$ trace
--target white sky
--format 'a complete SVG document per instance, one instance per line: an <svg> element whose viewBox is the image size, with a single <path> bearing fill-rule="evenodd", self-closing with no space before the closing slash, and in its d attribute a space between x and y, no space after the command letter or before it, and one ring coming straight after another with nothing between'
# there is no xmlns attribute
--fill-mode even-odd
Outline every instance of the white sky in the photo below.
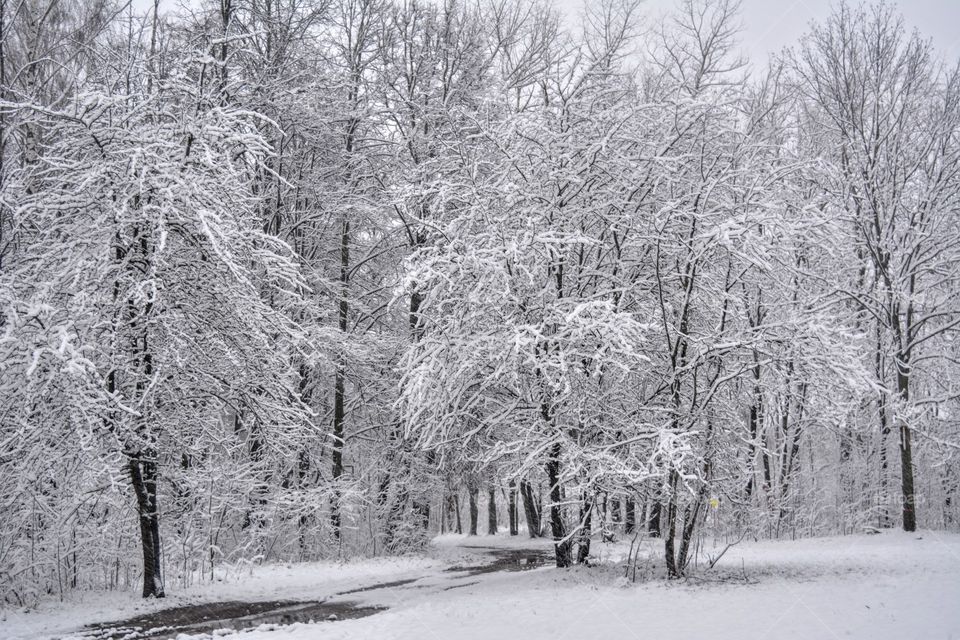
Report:
<svg viewBox="0 0 960 640"><path fill-rule="evenodd" d="M811 20L823 20L830 12L833 0L741 0L741 18L744 28L741 38L744 52L755 63L762 66L768 54L791 45L805 32ZM932 39L934 45L950 63L960 58L960 0L887 0L902 12L909 28L918 28L924 37ZM567 15L571 24L575 23L577 14L587 0L552 0L556 6ZM650 16L667 11L675 4L675 0L644 0L643 10ZM172 9L181 4L196 4L199 0L161 0L161 7ZM152 0L132 0L135 9L145 10L152 5ZM858 4L860 0L849 0L852 5Z"/></svg>
<svg viewBox="0 0 960 640"><path fill-rule="evenodd" d="M764 64L768 54L794 44L807 30L810 20L821 21L830 14L831 8L837 3L830 0L741 0L741 21L744 27L741 37L744 52L753 63ZM955 62L960 56L960 0L886 0L903 14L908 29L917 28L925 38L932 39L934 47L942 53L948 62ZM655 15L669 10L676 4L675 0L644 0L643 10L649 15ZM554 4L569 16L575 16L588 0L553 0ZM849 0L849 4L855 6L859 4L859 0Z"/></svg>

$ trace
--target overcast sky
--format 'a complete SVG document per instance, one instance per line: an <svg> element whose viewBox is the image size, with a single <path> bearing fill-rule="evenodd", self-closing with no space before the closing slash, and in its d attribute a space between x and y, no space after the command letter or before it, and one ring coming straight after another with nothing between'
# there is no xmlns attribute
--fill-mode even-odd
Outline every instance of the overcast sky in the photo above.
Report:
<svg viewBox="0 0 960 640"><path fill-rule="evenodd" d="M741 0L741 18L744 28L741 38L744 51L754 63L764 63L768 54L794 44L807 29L811 20L821 21L830 14L831 9L836 3L829 0ZM897 6L904 16L908 28L917 28L924 37L932 39L934 45L949 61L955 61L960 55L960 0L892 0L891 4ZM668 10L677 4L675 0L644 0L644 11L649 14L657 14ZM558 7L570 16L575 16L583 5L585 0L553 0ZM849 4L855 5L859 3L855 0Z"/></svg>
<svg viewBox="0 0 960 640"><path fill-rule="evenodd" d="M744 28L742 42L744 51L754 63L763 64L768 54L795 43L806 30L811 20L821 20L830 14L832 0L742 0L741 18ZM960 0L891 0L904 15L909 28L917 28L926 37L932 39L935 47L950 61L956 61L960 55ZM586 0L552 0L574 23L577 15ZM667 11L675 5L676 0L644 0L644 11L650 16ZM182 3L193 4L198 0L161 0L161 7L174 8ZM152 6L152 0L132 0L135 7L142 9ZM857 4L857 0L852 0L850 4Z"/></svg>

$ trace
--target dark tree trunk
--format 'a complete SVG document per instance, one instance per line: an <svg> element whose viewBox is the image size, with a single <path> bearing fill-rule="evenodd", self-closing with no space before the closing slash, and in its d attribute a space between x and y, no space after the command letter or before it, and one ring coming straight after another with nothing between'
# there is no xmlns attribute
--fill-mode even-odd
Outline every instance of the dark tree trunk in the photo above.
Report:
<svg viewBox="0 0 960 640"><path fill-rule="evenodd" d="M514 536L518 535L518 518L517 495L516 481L511 479L509 483L508 500L508 509L509 527L510 535Z"/></svg>
<svg viewBox="0 0 960 640"><path fill-rule="evenodd" d="M881 528L889 528L893 526L894 521L890 514L888 502L889 498L887 486L888 482L888 469L889 465L887 448L890 438L891 427L887 408L885 392L881 391L878 398L878 415L880 423L880 443L879 447L880 475L880 486L881 500L879 522Z"/></svg>
<svg viewBox="0 0 960 640"><path fill-rule="evenodd" d="M462 522L460 513L460 509L459 494L455 493L453 496L454 509L455 517L455 523L456 527L455 530L457 534L462 534Z"/></svg>
<svg viewBox="0 0 960 640"><path fill-rule="evenodd" d="M761 369L757 353L754 350L752 371L754 380L753 391L753 399L749 411L749 434L750 438L748 467L750 472L749 478L745 490L746 499L748 503L754 492L755 466L758 444L762 435L764 416L763 397L761 383ZM769 459L765 452L765 447L760 446L763 462L765 487L769 487L770 478Z"/></svg>
<svg viewBox="0 0 960 640"><path fill-rule="evenodd" d="M666 526L663 532L664 545L666 565L668 577L672 578L679 577L680 573L676 562L675 549L676 522L677 516L677 491L678 475L676 471L671 469L668 482L668 492L666 510Z"/></svg>
<svg viewBox="0 0 960 640"><path fill-rule="evenodd" d="M652 502L649 509L650 513L648 523L648 532L651 537L661 537L662 530L661 523L661 516L662 508L659 500L655 498Z"/></svg>
<svg viewBox="0 0 960 640"><path fill-rule="evenodd" d="M497 510L495 497L496 495L494 485L491 484L488 489L488 535L496 535L498 528Z"/></svg>
<svg viewBox="0 0 960 640"><path fill-rule="evenodd" d="M626 534L633 534L636 528L636 505L633 497L628 497L625 501L625 518L624 522Z"/></svg>
<svg viewBox="0 0 960 640"><path fill-rule="evenodd" d="M565 524L563 520L562 497L560 482L560 461L561 447L560 443L555 443L550 450L545 470L548 479L550 498L551 531L554 542L556 566L560 568L565 568L570 566L572 562L571 551L571 541L566 538Z"/></svg>
<svg viewBox="0 0 960 640"><path fill-rule="evenodd" d="M537 538L542 536L541 512L531 484L527 480L522 480L520 484L520 492L526 519L529 537L532 538Z"/></svg>
<svg viewBox="0 0 960 640"><path fill-rule="evenodd" d="M218 87L218 92L221 101L221 105L226 105L227 100L228 70L227 60L228 56L228 47L229 39L228 35L229 29L232 19L232 0L220 0L221 34L221 42L218 53L220 72Z"/></svg>
<svg viewBox="0 0 960 640"><path fill-rule="evenodd" d="M423 334L423 324L419 313L419 309L423 301L423 296L417 287L417 283L412 283L412 291L410 297L409 312L408 321L412 339L415 342L419 342Z"/></svg>
<svg viewBox="0 0 960 640"><path fill-rule="evenodd" d="M684 526L682 531L680 547L677 556L676 568L680 575L684 574L689 560L690 547L695 533L697 523L700 517L706 500L707 490L707 485L703 482L698 492L693 505L685 510Z"/></svg>
<svg viewBox="0 0 960 640"><path fill-rule="evenodd" d="M425 532L429 532L430 522L431 505L429 498L417 499L412 499L412 510L420 529ZM428 451L426 457L426 466L432 469L436 469L436 454L432 451ZM408 468L412 468L414 461L408 461Z"/></svg>
<svg viewBox="0 0 960 640"><path fill-rule="evenodd" d="M787 442L783 443L786 451L781 472L781 503L779 519L782 522L787 512L786 502L789 497L794 471L799 463L801 442L803 431L802 427L803 411L805 406L806 390L806 383L802 383L801 388L793 432L789 442L789 449L787 449ZM785 438L788 432L789 410L789 399L787 408L784 412L782 428Z"/></svg>
<svg viewBox="0 0 960 640"><path fill-rule="evenodd" d="M338 481L343 472L342 454L343 446L343 435L345 388L344 366L342 362L337 364L334 386L334 401L332 443L332 480L333 490L330 501L330 513L332 530L335 539L339 541L341 533L340 492Z"/></svg>
<svg viewBox="0 0 960 640"><path fill-rule="evenodd" d="M441 533L446 533L454 529L453 522L455 508L454 495L452 492L445 495L444 503L443 516L441 520L441 524L442 528Z"/></svg>
<svg viewBox="0 0 960 640"><path fill-rule="evenodd" d="M300 512L298 519L298 542L301 560L307 559L307 541L306 537L310 518L306 510ZM310 461L307 450L303 449L298 452L297 477L297 486L301 488L305 488L307 483L307 477L310 470Z"/></svg>
<svg viewBox="0 0 960 640"><path fill-rule="evenodd" d="M954 502L953 497L956 492L958 483L955 479L955 473L953 467L946 465L942 482L944 495L943 508L943 517L945 528L951 528L955 523L955 516L953 510L953 506Z"/></svg>
<svg viewBox="0 0 960 640"><path fill-rule="evenodd" d="M147 394L147 382L153 379L153 360L149 342L149 319L152 315L153 302L146 302L141 316L133 300L127 300L131 332L135 336L133 343L134 365L139 371L134 386L137 399L145 404L136 430L142 444L145 439L149 444L144 448L138 448L128 454L128 466L132 487L136 496L143 560L143 597L165 597L161 568L161 547L159 523L157 483L158 479L157 452L150 446L154 441L149 438L150 420L147 411L150 403L144 399ZM132 248L139 246L141 257L146 263L150 264L152 252L149 247L147 237L136 231L134 236L139 236L139 240L135 239ZM112 391L117 382L112 374L109 383ZM139 196L135 200L139 207Z"/></svg>
<svg viewBox="0 0 960 640"><path fill-rule="evenodd" d="M390 473L388 472L382 475L378 484L377 495L376 499L378 508L381 512L385 509L388 503L390 487L392 479Z"/></svg>
<svg viewBox="0 0 960 640"><path fill-rule="evenodd" d="M156 486L157 476L156 462L145 456L138 455L129 458L128 467L133 488L136 496L141 536L141 543L144 567L142 596L161 598L165 596L161 571L161 556L157 490Z"/></svg>
<svg viewBox="0 0 960 640"><path fill-rule="evenodd" d="M600 518L601 535L605 536L609 533L609 529L611 522L610 503L610 499L607 493L604 493L600 502L598 514ZM581 509L581 516L582 514L582 507Z"/></svg>
<svg viewBox="0 0 960 640"><path fill-rule="evenodd" d="M444 496L441 502L440 521L440 534L443 535L447 533L448 529L449 510L448 497Z"/></svg>
<svg viewBox="0 0 960 640"><path fill-rule="evenodd" d="M905 418L901 418L899 427L900 439L902 496L903 506L902 510L903 524L904 531L912 532L916 530L916 519L912 457L911 436L910 428ZM899 395L904 403L909 402L909 361L907 356L900 354L897 359L897 379Z"/></svg>
<svg viewBox="0 0 960 640"><path fill-rule="evenodd" d="M469 506L469 514L470 518L469 535L472 536L477 536L478 518L478 495L479 491L477 487L473 486L468 486Z"/></svg>
<svg viewBox="0 0 960 640"><path fill-rule="evenodd" d="M880 528L891 528L894 522L889 510L888 475L888 446L890 439L891 427L888 409L888 398L885 383L887 372L884 360L881 327L877 322L875 341L875 372L877 381L881 387L877 396L877 407L880 433L879 456L880 475L879 479L880 487L880 499L878 519Z"/></svg>
<svg viewBox="0 0 960 640"><path fill-rule="evenodd" d="M594 505L591 499L585 495L581 497L580 506L580 522L581 526L578 538L578 545L576 562L579 564L587 564L590 552L590 548L592 529L592 516Z"/></svg>

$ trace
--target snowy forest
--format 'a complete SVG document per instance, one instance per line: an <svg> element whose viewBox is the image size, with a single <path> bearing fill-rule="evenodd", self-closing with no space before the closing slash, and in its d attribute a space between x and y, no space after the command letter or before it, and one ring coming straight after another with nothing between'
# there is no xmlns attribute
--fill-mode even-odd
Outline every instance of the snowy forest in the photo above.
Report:
<svg viewBox="0 0 960 640"><path fill-rule="evenodd" d="M737 0L679 0L668 15L653 16L639 0L590 1L572 22L543 0L202 0L176 5L165 0L0 0L0 602L17 607L88 590L126 590L157 598L213 580L220 567L418 554L438 533L548 540L556 568L590 564L599 542L644 540L665 578L685 578L705 540L795 540L820 536L960 529L960 67L905 24L895 4L841 4L763 66L742 55Z"/></svg>

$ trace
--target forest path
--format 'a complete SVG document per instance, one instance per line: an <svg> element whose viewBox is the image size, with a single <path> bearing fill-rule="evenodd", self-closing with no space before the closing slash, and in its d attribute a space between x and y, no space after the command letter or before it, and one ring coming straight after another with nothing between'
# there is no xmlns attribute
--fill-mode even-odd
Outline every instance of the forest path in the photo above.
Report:
<svg viewBox="0 0 960 640"><path fill-rule="evenodd" d="M458 549L466 553L471 564L455 564L438 571L424 571L420 576L384 582L377 582L337 592L331 596L320 600L228 601L173 607L122 620L91 625L62 638L74 640L161 640L176 638L181 634L222 634L228 631L255 628L264 625L283 626L301 622L337 621L365 617L387 610L393 602L408 601L412 597L422 598L431 594L476 584L471 578L498 572L524 571L544 566L552 561L552 554L548 548L506 548L479 546L462 546ZM354 598L359 594L363 594L361 602ZM417 590L416 596L410 590Z"/></svg>

